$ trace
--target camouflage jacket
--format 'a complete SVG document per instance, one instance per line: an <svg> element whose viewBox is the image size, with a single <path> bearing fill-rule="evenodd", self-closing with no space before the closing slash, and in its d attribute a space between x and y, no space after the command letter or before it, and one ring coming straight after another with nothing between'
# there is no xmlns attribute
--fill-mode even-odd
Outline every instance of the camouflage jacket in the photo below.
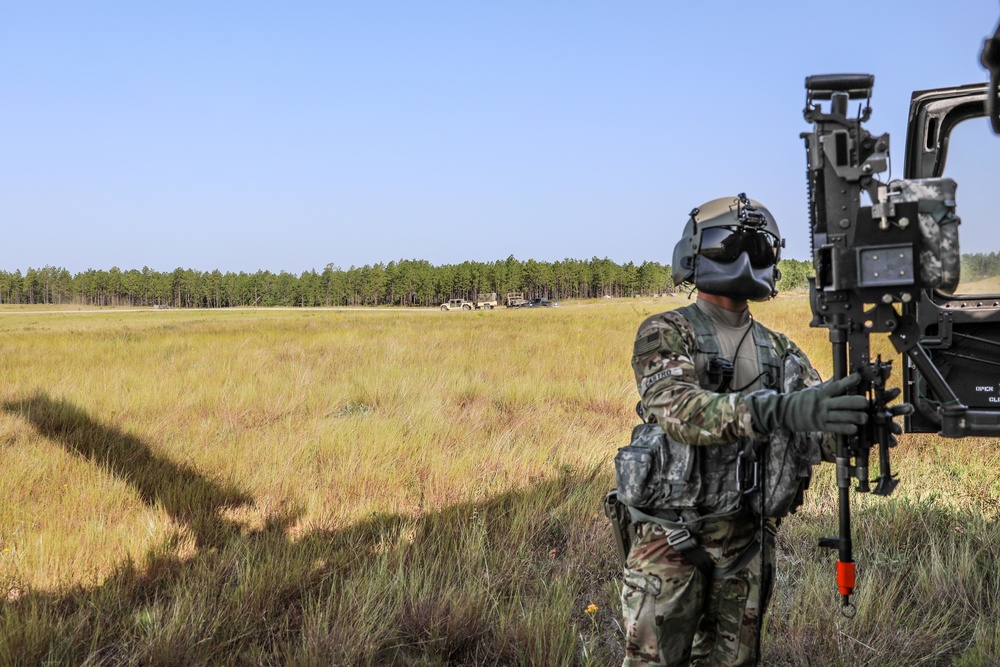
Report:
<svg viewBox="0 0 1000 667"><path fill-rule="evenodd" d="M767 440L770 434L757 431L742 393L718 393L701 388L696 370L696 359L699 354L694 327L683 315L675 311L669 311L646 318L637 331L632 364L642 403L647 413L654 415L658 424L674 440L691 445L721 445L735 443L742 439ZM783 358L787 351L797 355L805 366L805 386L819 384L821 379L804 354L788 337L765 328L778 358Z"/></svg>

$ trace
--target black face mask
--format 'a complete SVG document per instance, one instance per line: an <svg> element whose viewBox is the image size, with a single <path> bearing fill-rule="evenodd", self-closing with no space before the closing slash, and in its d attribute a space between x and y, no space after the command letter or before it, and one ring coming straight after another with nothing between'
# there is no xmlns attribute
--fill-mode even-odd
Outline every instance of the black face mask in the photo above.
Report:
<svg viewBox="0 0 1000 667"><path fill-rule="evenodd" d="M736 299L765 300L775 294L775 269L773 264L759 268L754 267L747 252L743 252L732 262L718 262L703 256L697 256L693 282L700 291Z"/></svg>

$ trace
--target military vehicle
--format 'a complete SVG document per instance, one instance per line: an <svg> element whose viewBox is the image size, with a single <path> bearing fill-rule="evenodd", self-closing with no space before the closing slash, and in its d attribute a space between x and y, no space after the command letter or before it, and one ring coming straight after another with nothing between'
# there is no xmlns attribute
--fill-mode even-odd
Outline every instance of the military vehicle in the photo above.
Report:
<svg viewBox="0 0 1000 667"><path fill-rule="evenodd" d="M515 292L510 292L506 294L506 305L508 308L515 307L522 307L527 301L523 293Z"/></svg>
<svg viewBox="0 0 1000 667"><path fill-rule="evenodd" d="M457 310L473 310L476 306L471 302L460 298L458 299L452 299L440 306L440 310L444 311Z"/></svg>
<svg viewBox="0 0 1000 667"><path fill-rule="evenodd" d="M474 302L475 309L488 309L492 310L498 306L497 293L495 292L490 292L477 295Z"/></svg>

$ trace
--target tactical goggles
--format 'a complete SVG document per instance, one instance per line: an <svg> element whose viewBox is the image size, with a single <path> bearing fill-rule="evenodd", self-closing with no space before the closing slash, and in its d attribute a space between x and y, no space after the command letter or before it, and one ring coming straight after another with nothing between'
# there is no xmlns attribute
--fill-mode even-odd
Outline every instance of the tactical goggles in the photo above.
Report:
<svg viewBox="0 0 1000 667"><path fill-rule="evenodd" d="M747 253L751 266L758 269L775 265L780 249L780 240L770 232L741 225L733 225L706 228L701 231L699 254L711 260L722 263L728 263L736 260L743 252Z"/></svg>

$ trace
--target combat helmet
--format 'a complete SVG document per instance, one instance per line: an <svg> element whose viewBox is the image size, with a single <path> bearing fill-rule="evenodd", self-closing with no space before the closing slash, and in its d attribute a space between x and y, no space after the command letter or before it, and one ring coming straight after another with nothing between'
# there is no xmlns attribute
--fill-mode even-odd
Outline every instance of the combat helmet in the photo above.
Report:
<svg viewBox="0 0 1000 667"><path fill-rule="evenodd" d="M775 286L780 276L777 266L784 243L774 217L763 205L742 193L737 196L712 200L692 210L681 239L674 248L672 267L675 284L692 283L701 291L737 299L764 300L777 294Z"/></svg>

